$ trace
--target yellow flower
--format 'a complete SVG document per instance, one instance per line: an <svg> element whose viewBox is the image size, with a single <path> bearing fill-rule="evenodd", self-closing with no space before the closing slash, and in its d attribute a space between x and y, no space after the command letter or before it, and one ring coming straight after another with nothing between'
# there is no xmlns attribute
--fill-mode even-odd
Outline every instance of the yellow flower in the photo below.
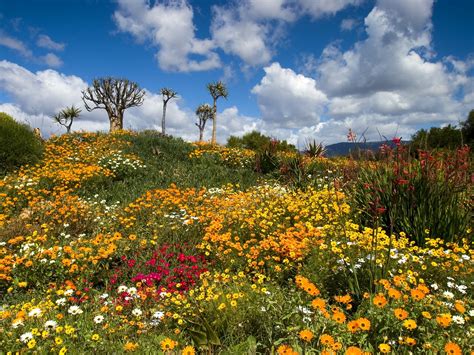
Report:
<svg viewBox="0 0 474 355"><path fill-rule="evenodd" d="M166 338L160 342L161 349L164 351L170 350L174 349L177 345L178 343L175 341L169 338Z"/></svg>
<svg viewBox="0 0 474 355"><path fill-rule="evenodd" d="M63 355L67 352L67 348L66 347L62 347L59 352L59 355Z"/></svg>
<svg viewBox="0 0 474 355"><path fill-rule="evenodd" d="M403 326L409 330L413 330L416 329L417 325L415 321L411 319L408 319L403 322Z"/></svg>
<svg viewBox="0 0 474 355"><path fill-rule="evenodd" d="M91 337L92 340L94 341L98 341L100 338L101 337L97 334L93 334Z"/></svg>
<svg viewBox="0 0 474 355"><path fill-rule="evenodd" d="M34 348L36 344L36 340L35 339L31 339L27 344L28 348L30 349Z"/></svg>
<svg viewBox="0 0 474 355"><path fill-rule="evenodd" d="M55 338L55 342L57 345L61 345L63 342L62 338L58 337Z"/></svg>
<svg viewBox="0 0 474 355"><path fill-rule="evenodd" d="M195 350L193 346L187 346L182 350L181 355L195 355Z"/></svg>
<svg viewBox="0 0 474 355"><path fill-rule="evenodd" d="M378 347L381 353L389 353L391 349L390 345L383 343L381 345L380 343Z"/></svg>
<svg viewBox="0 0 474 355"><path fill-rule="evenodd" d="M123 349L126 351L134 351L138 348L138 344L137 343L127 342L126 344L125 342Z"/></svg>

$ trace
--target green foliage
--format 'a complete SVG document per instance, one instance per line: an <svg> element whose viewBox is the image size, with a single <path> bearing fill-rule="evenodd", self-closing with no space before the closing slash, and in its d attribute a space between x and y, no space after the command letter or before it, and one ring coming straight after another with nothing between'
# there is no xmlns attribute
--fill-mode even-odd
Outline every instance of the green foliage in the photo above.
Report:
<svg viewBox="0 0 474 355"><path fill-rule="evenodd" d="M442 128L437 127L433 127L428 131L424 129L418 131L413 135L412 140L412 146L415 150L418 149L434 149L439 148L454 149L462 146L463 142L461 130L454 127L450 125Z"/></svg>
<svg viewBox="0 0 474 355"><path fill-rule="evenodd" d="M321 157L325 154L326 150L322 143L315 142L317 141L315 140L307 140L305 145L304 154L310 157Z"/></svg>
<svg viewBox="0 0 474 355"><path fill-rule="evenodd" d="M474 146L474 110L471 110L466 120L467 121L462 122L461 125L461 129L463 136L464 143L470 145L472 149Z"/></svg>
<svg viewBox="0 0 474 355"><path fill-rule="evenodd" d="M16 122L13 118L5 113L0 112L0 174L4 174L7 172L26 164L33 164L37 162L41 156L43 151L43 146L40 140L27 125Z"/></svg>
<svg viewBox="0 0 474 355"><path fill-rule="evenodd" d="M263 152L269 148L270 144L274 144L275 151L296 151L296 148L285 140L281 141L277 140L272 140L272 138L264 135L257 131L253 131L246 134L241 137L231 136L228 138L227 145L228 147L237 148L241 148L250 149L260 153Z"/></svg>
<svg viewBox="0 0 474 355"><path fill-rule="evenodd" d="M404 232L419 245L424 245L426 237L438 237L450 242L457 241L466 236L472 219L472 194L469 148L458 149L455 153L440 153L420 152L419 158L412 158L404 146L400 146L393 150L387 147L385 159L379 162L361 165L357 179L353 179L349 194L352 198L355 209L360 212L358 218L361 225L373 227L381 226L392 232Z"/></svg>
<svg viewBox="0 0 474 355"><path fill-rule="evenodd" d="M165 137L155 131L146 131L137 135L124 135L125 138L133 143L124 153L130 153L138 156L146 167L138 173L128 174L117 180L104 180L102 184L98 184L94 186L89 185L84 189L83 194L97 194L108 201L119 201L123 202L132 201L149 189L167 188L173 183L180 187L220 187L228 183L240 184L244 188L255 184L257 180L256 174L249 169L228 167L215 159L190 159L189 154L195 147L179 138Z"/></svg>

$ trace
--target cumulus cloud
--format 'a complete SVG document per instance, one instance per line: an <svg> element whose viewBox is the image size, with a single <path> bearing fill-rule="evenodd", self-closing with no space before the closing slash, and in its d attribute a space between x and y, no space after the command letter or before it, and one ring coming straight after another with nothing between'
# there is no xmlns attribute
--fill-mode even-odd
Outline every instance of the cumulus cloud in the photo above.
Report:
<svg viewBox="0 0 474 355"><path fill-rule="evenodd" d="M53 40L48 36L44 34L40 34L37 39L36 44L38 47L45 48L50 50L59 51L63 51L65 47L65 44L63 43L56 42Z"/></svg>
<svg viewBox="0 0 474 355"><path fill-rule="evenodd" d="M340 27L342 31L350 31L355 28L358 24L358 22L356 19L350 18L346 18L348 19L343 19L341 22Z"/></svg>
<svg viewBox="0 0 474 355"><path fill-rule="evenodd" d="M170 71L179 71L184 72L210 70L221 66L220 58L214 50L215 46L212 40L206 39L202 40L195 37L195 30L193 22L193 8L184 0L168 1L164 3L156 3L152 6L144 0L118 0L119 8L114 14L115 23L120 31L129 33L142 43L148 41L159 47L156 57L162 69ZM197 56L201 59L191 59Z"/></svg>
<svg viewBox="0 0 474 355"><path fill-rule="evenodd" d="M314 79L296 73L291 69L281 67L279 63L274 63L269 66L264 68L265 75L260 82L253 88L251 92L257 95L258 104L262 115L262 119L268 123L288 128L295 128L318 123L323 112L327 99L326 95L318 88Z"/></svg>
<svg viewBox="0 0 474 355"><path fill-rule="evenodd" d="M298 4L304 12L308 14L314 18L318 18L329 15L333 15L340 11L349 6L357 6L361 4L364 0L296 0Z"/></svg>

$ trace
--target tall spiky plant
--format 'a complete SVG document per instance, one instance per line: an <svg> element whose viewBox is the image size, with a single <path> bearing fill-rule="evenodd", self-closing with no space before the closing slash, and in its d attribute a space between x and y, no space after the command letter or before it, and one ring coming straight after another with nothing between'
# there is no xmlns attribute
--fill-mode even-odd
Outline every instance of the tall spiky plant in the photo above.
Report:
<svg viewBox="0 0 474 355"><path fill-rule="evenodd" d="M67 107L57 114L53 116L53 119L59 124L65 127L66 129L66 133L69 134L71 130L72 125L75 119L79 117L81 112L81 109L77 108L73 105L71 107Z"/></svg>
<svg viewBox="0 0 474 355"><path fill-rule="evenodd" d="M172 89L168 88L162 88L160 91L161 94L163 99L163 111L161 124L162 128L162 134L165 135L165 121L167 105L170 100L177 97L178 93Z"/></svg>

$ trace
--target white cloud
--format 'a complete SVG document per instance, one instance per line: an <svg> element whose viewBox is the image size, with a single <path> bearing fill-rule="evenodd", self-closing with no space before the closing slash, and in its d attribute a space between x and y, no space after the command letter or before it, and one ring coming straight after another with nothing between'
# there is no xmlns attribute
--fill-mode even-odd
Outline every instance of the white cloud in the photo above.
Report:
<svg viewBox="0 0 474 355"><path fill-rule="evenodd" d="M28 58L32 57L32 52L22 41L12 37L0 30L0 46L3 46L16 51L23 56Z"/></svg>
<svg viewBox="0 0 474 355"><path fill-rule="evenodd" d="M358 21L356 19L348 18L342 20L340 26L341 30L346 31L350 31L356 27L358 25Z"/></svg>
<svg viewBox="0 0 474 355"><path fill-rule="evenodd" d="M202 40L195 37L195 30L193 22L193 8L184 0L168 1L162 4L157 2L154 6L150 6L145 0L118 0L119 8L114 14L114 19L119 30L131 34L140 42L150 41L154 45L159 47L156 57L162 69L170 71L179 71L183 72L208 70L220 67L221 63L218 55L214 52L215 44L209 39ZM200 59L190 59L191 55L200 57Z"/></svg>
<svg viewBox="0 0 474 355"><path fill-rule="evenodd" d="M59 51L63 51L65 47L65 44L63 43L56 42L49 37L49 36L42 34L40 34L37 39L36 45L40 47L52 50Z"/></svg>
<svg viewBox="0 0 474 355"><path fill-rule="evenodd" d="M319 18L328 15L333 15L340 11L349 6L357 6L361 4L364 0L296 0L303 12L308 14L314 18Z"/></svg>
<svg viewBox="0 0 474 355"><path fill-rule="evenodd" d="M57 68L63 65L63 61L58 56L53 53L49 53L44 56L40 57L41 62L42 61L50 67L55 68Z"/></svg>
<svg viewBox="0 0 474 355"><path fill-rule="evenodd" d="M318 123L322 112L327 101L326 95L318 88L314 79L296 73L290 69L282 68L279 63L274 63L269 66L264 68L265 74L260 83L252 89L252 93L257 95L258 104L264 121L269 124L286 128L295 128Z"/></svg>

